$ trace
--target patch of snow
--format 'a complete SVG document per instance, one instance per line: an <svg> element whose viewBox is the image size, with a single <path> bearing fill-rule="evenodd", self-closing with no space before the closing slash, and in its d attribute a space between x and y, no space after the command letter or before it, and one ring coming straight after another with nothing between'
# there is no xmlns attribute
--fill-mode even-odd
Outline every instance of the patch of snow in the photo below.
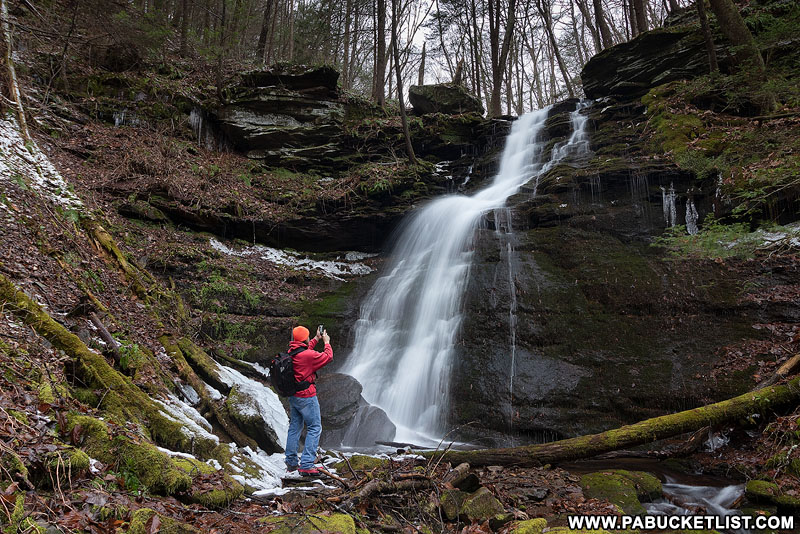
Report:
<svg viewBox="0 0 800 534"><path fill-rule="evenodd" d="M253 368L253 369L257 371L265 377L267 378L271 377L268 369L264 367L257 363L252 363L250 364Z"/></svg>
<svg viewBox="0 0 800 534"><path fill-rule="evenodd" d="M93 458L89 457L89 469L92 474L98 474L102 472L105 467L102 463Z"/></svg>
<svg viewBox="0 0 800 534"><path fill-rule="evenodd" d="M211 433L212 428L210 424L197 410L174 395L169 395L168 402L163 402L157 399L152 399L157 403L164 407L166 416L183 425L180 432L189 437L198 437L210 440L219 444L219 438L215 435Z"/></svg>
<svg viewBox="0 0 800 534"><path fill-rule="evenodd" d="M177 457L190 459L197 460L197 459L193 454L176 451L172 451L172 450L157 446L157 449L171 457Z"/></svg>
<svg viewBox="0 0 800 534"><path fill-rule="evenodd" d="M260 449L254 450L249 447L238 449L233 444L232 449L253 462L260 470L259 476L255 477L248 475L244 468L245 466L237 463L237 454L234 455L229 465L232 471L236 471L241 474L235 474L231 476L233 478L243 484L249 485L257 490L270 490L281 487L281 478L285 472L284 457L283 453L275 453L271 455Z"/></svg>
<svg viewBox="0 0 800 534"><path fill-rule="evenodd" d="M37 191L43 194L54 202L68 209L81 210L85 206L75 193L70 190L67 183L53 165L45 154L41 151L33 140L26 143L20 134L16 121L0 119L0 183L9 183L21 179Z"/></svg>
<svg viewBox="0 0 800 534"><path fill-rule="evenodd" d="M221 400L224 396L216 389L207 384L205 384L206 390L211 400Z"/></svg>
<svg viewBox="0 0 800 534"><path fill-rule="evenodd" d="M196 391L191 385L182 383L177 385L183 395L190 405L194 406L198 404L201 400L199 395Z"/></svg>
<svg viewBox="0 0 800 534"><path fill-rule="evenodd" d="M280 265L285 265L300 270L318 272L330 278L342 280L341 276L356 276L370 274L374 269L362 263L322 260L315 260L295 252L281 250L261 245L256 245L237 250L232 249L212 237L209 244L216 250L226 255L241 257L255 256L265 261Z"/></svg>
<svg viewBox="0 0 800 534"><path fill-rule="evenodd" d="M218 365L218 374L221 381L232 387L236 386L239 391L250 396L255 403L254 410L245 415L258 415L266 425L273 429L281 442L281 446L285 448L285 442L288 431L289 419L283 406L277 394L269 388L257 381L249 378L232 368ZM244 409L245 405L239 408Z"/></svg>
<svg viewBox="0 0 800 534"><path fill-rule="evenodd" d="M219 470L223 468L219 461L215 459L211 458L206 461L207 464L211 466L217 470Z"/></svg>

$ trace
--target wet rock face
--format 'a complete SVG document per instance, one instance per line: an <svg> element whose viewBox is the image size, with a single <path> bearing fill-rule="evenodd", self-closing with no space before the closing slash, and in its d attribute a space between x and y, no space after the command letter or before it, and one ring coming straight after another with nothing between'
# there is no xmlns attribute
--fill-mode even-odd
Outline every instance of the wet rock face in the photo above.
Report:
<svg viewBox="0 0 800 534"><path fill-rule="evenodd" d="M631 41L611 47L596 55L585 65L581 73L585 93L588 98L596 98L607 96L640 97L653 87L674 80L692 78L708 72L707 57L701 32L698 27L683 27L664 28L643 33Z"/></svg>
<svg viewBox="0 0 800 534"><path fill-rule="evenodd" d="M361 396L362 386L355 378L344 374L334 373L319 377L317 383L323 426L321 441L323 447L349 446L356 447L373 447L376 441L391 441L395 434L395 426L382 409L371 405Z"/></svg>
<svg viewBox="0 0 800 534"><path fill-rule="evenodd" d="M462 85L448 83L429 85L412 85L409 89L409 99L414 109L415 114L420 115L434 113L454 114L469 113L477 113L481 115L485 112L479 98L469 93Z"/></svg>
<svg viewBox="0 0 800 534"><path fill-rule="evenodd" d="M578 165L562 164L540 178L536 196L530 183L508 201L508 209L488 214L475 239L473 260L454 366L451 426L474 422L462 435L467 439L491 446L531 441L543 441L595 432L740 394L751 386L750 373L730 373L708 380L722 347L760 336L751 326L765 313L737 299L748 278L714 262L698 260L666 261L662 252L649 244L670 225L664 211L666 192L673 188L676 224L684 224L687 203L694 202L702 218L712 211L714 188L649 153L633 120L642 116L642 107L605 101L588 110L593 124L591 159ZM574 106L550 115L548 129L566 136L566 115Z"/></svg>
<svg viewBox="0 0 800 534"><path fill-rule="evenodd" d="M332 166L342 154L340 143L341 126L345 113L345 104L339 100L337 86L339 73L329 67L311 67L295 66L243 73L238 82L225 90L222 103L216 111L216 122L234 147L252 159L263 160L269 164L308 167L324 165Z"/></svg>

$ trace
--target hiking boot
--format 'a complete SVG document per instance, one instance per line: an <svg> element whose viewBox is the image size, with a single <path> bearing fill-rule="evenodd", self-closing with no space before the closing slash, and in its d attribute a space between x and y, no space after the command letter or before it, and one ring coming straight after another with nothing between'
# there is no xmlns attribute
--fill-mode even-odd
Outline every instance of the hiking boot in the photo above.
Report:
<svg viewBox="0 0 800 534"><path fill-rule="evenodd" d="M292 473L298 470L299 466L297 465L288 465L286 466L286 470L288 473Z"/></svg>
<svg viewBox="0 0 800 534"><path fill-rule="evenodd" d="M322 471L318 467L307 468L300 468L299 471L300 475L304 477L318 477L323 475Z"/></svg>

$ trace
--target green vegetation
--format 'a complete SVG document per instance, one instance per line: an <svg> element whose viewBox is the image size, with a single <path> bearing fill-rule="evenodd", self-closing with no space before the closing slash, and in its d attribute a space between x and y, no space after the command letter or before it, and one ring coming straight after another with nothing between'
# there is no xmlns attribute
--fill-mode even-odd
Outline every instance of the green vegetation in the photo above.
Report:
<svg viewBox="0 0 800 534"><path fill-rule="evenodd" d="M694 235L687 234L685 227L680 225L669 229L654 240L653 245L666 248L672 256L683 258L687 257L713 259L740 258L752 258L757 251L770 248L777 249L783 244L788 245L791 240L800 238L800 226L768 226L755 231L750 231L750 226L745 223L724 224L710 215L705 219L699 232Z"/></svg>

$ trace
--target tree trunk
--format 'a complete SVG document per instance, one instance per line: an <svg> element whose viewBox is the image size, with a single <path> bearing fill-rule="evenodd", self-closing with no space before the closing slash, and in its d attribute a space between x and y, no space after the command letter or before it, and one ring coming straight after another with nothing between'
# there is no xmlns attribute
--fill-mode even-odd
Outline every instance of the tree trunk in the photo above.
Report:
<svg viewBox="0 0 800 534"><path fill-rule="evenodd" d="M604 47L602 44L598 28L592 22L592 18L589 11L588 5L585 0L576 0L585 24L589 31L592 37L596 52L600 52ZM599 0L595 0L595 5L601 1Z"/></svg>
<svg viewBox="0 0 800 534"><path fill-rule="evenodd" d="M602 5L602 0L593 0L594 11L596 23L602 39L602 49L608 48L614 45L611 32L605 20Z"/></svg>
<svg viewBox="0 0 800 534"><path fill-rule="evenodd" d="M274 0L268 0L264 9L262 21L257 48L257 56L262 62L266 62L266 50L271 18L272 4Z"/></svg>
<svg viewBox="0 0 800 534"><path fill-rule="evenodd" d="M346 0L345 19L344 37L343 46L343 56L341 73L342 85L342 89L348 89L349 85L350 48L351 30L351 24L353 0Z"/></svg>
<svg viewBox="0 0 800 534"><path fill-rule="evenodd" d="M626 12L627 14L627 19L629 23L630 27L630 39L635 38L639 33L633 4L633 0L626 0L627 8Z"/></svg>
<svg viewBox="0 0 800 534"><path fill-rule="evenodd" d="M578 23L578 19L575 14L574 3L570 2L571 20L573 38L575 42L576 51L580 65L583 66L586 62L584 57L581 43L581 39L579 33L577 25Z"/></svg>
<svg viewBox="0 0 800 534"><path fill-rule="evenodd" d="M710 72L715 72L719 70L713 39L710 29L705 9L705 0L697 0L695 1L707 50L708 55Z"/></svg>
<svg viewBox="0 0 800 534"><path fill-rule="evenodd" d="M642 33L647 31L648 27L645 8L644 4L644 0L631 0L632 5L636 20L637 33Z"/></svg>
<svg viewBox="0 0 800 534"><path fill-rule="evenodd" d="M604 453L644 444L694 431L707 426L749 418L753 413L767 414L783 407L795 406L800 400L800 375L783 385L772 386L738 396L732 399L677 413L657 417L597 434L578 437L547 443L509 448L466 451L448 451L444 453L447 460L453 464L468 463L472 466L499 465L535 466L590 457ZM423 453L429 457L444 454L435 451Z"/></svg>
<svg viewBox="0 0 800 534"><path fill-rule="evenodd" d="M15 105L18 118L20 134L26 142L30 139L23 103L14 65L13 60L13 42L9 20L8 8L6 0L0 0L0 17L2 17L2 28L5 47L5 53L6 67L9 83L9 89L10 96ZM67 73L64 73L65 78Z"/></svg>
<svg viewBox="0 0 800 534"><path fill-rule="evenodd" d="M396 78L396 89L406 147L407 154L411 165L416 165L417 162L411 141L410 134L403 95L402 77L399 57L398 34L397 30L398 8L397 4L399 0L392 0L392 45Z"/></svg>
<svg viewBox="0 0 800 534"><path fill-rule="evenodd" d="M426 43L423 43L423 46L421 54L421 60L419 69L418 74L418 85L424 85L425 63L426 59Z"/></svg>
<svg viewBox="0 0 800 534"><path fill-rule="evenodd" d="M379 106L383 107L385 104L385 97L384 86L386 74L385 70L386 66L386 42L385 38L386 20L386 0L377 0L377 31L376 38L377 42L376 51L376 60L374 76L373 101Z"/></svg>
<svg viewBox="0 0 800 534"><path fill-rule="evenodd" d="M738 9L732 0L710 0L710 6L716 17L722 32L732 45L732 49L736 50L735 57L738 64L744 67L753 69L753 78L762 82L767 82L765 65L759 49L751 33L744 22ZM766 112L771 111L775 108L775 99L773 94L767 93L762 104L762 111Z"/></svg>
<svg viewBox="0 0 800 534"><path fill-rule="evenodd" d="M188 49L188 45L187 41L188 31L189 7L189 0L182 0L181 7L181 14L180 37L179 54L181 58L186 57Z"/></svg>
<svg viewBox="0 0 800 534"><path fill-rule="evenodd" d="M295 17L294 0L289 0L288 9L288 19L289 23L288 36L288 40L287 61L292 62L294 59L294 45Z"/></svg>
<svg viewBox="0 0 800 534"><path fill-rule="evenodd" d="M551 46L559 68L561 72L570 98L575 98L575 93L569 75L568 71L558 48L553 28L552 17L550 10L550 5L545 3L545 0L536 0L537 8L543 20L546 32L549 37Z"/></svg>
<svg viewBox="0 0 800 534"><path fill-rule="evenodd" d="M492 77L492 87L489 108L489 116L499 116L501 112L501 94L506 64L514 31L516 0L509 0L502 46L499 37L501 22L501 2L497 0L488 0L488 14L490 29L490 42Z"/></svg>

